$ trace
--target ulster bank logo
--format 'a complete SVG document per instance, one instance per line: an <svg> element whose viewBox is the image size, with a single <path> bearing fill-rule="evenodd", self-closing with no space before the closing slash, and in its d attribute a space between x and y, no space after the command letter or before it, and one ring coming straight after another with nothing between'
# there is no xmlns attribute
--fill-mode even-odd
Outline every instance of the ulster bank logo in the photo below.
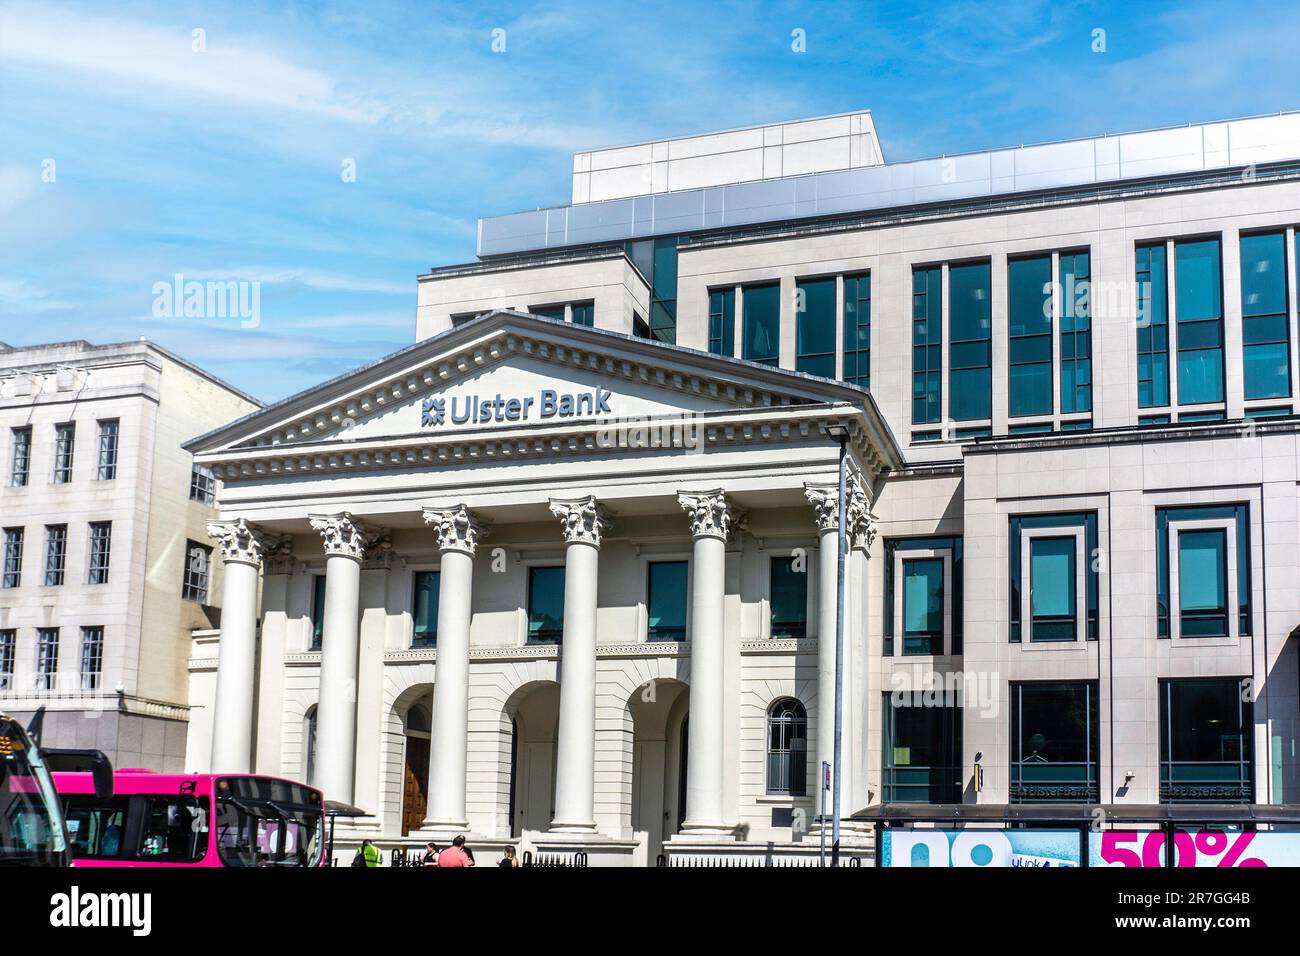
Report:
<svg viewBox="0 0 1300 956"><path fill-rule="evenodd" d="M421 426L427 428L440 427L449 423L453 425L478 424L500 424L547 420L559 418L608 416L612 414L610 390L599 387L592 390L573 393L561 393L551 389L543 389L536 396L514 397L497 393L493 396L467 395L427 398L422 403Z"/></svg>

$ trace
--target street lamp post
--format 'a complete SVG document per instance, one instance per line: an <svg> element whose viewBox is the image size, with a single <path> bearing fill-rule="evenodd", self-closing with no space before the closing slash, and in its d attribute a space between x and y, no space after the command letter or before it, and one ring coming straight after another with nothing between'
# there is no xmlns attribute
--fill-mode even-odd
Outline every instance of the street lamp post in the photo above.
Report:
<svg viewBox="0 0 1300 956"><path fill-rule="evenodd" d="M823 426L824 433L839 444L838 469L837 578L835 644L834 740L833 757L832 826L832 867L839 867L841 823L843 706L843 687L847 522L847 444L850 436L848 427L839 423Z"/></svg>

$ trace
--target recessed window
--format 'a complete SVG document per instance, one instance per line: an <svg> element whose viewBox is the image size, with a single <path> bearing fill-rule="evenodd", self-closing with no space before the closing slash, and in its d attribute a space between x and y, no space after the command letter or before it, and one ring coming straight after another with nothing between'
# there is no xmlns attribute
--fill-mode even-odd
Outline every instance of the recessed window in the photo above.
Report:
<svg viewBox="0 0 1300 956"><path fill-rule="evenodd" d="M943 654L945 598L944 561L939 558L904 559L902 563L903 577L902 595L903 599L903 654Z"/></svg>
<svg viewBox="0 0 1300 956"><path fill-rule="evenodd" d="M843 281L844 299L843 336L843 381L866 389L870 388L871 312L871 276L867 274L845 276Z"/></svg>
<svg viewBox="0 0 1300 956"><path fill-rule="evenodd" d="M44 585L48 587L61 586L64 582L67 540L67 525L48 525L46 529L46 547Z"/></svg>
<svg viewBox="0 0 1300 956"><path fill-rule="evenodd" d="M1053 414L1052 301L1052 259L1050 255L1031 257L1009 261L1009 416L1014 417Z"/></svg>
<svg viewBox="0 0 1300 956"><path fill-rule="evenodd" d="M14 487L22 487L27 485L30 479L32 431L30 427L12 428L12 448L9 484Z"/></svg>
<svg viewBox="0 0 1300 956"><path fill-rule="evenodd" d="M117 419L98 421L98 457L96 475L97 480L112 480L116 478L118 461L119 423Z"/></svg>
<svg viewBox="0 0 1300 956"><path fill-rule="evenodd" d="M59 646L59 628L39 628L37 632L37 664L35 680L36 690L54 690L56 683Z"/></svg>
<svg viewBox="0 0 1300 956"><path fill-rule="evenodd" d="M1253 707L1241 679L1206 679L1165 680L1160 682L1160 802L1197 802L1254 803L1252 747Z"/></svg>
<svg viewBox="0 0 1300 956"><path fill-rule="evenodd" d="M564 566L529 567L528 594L528 632L527 639L529 643L560 643L563 637L564 611L565 571Z"/></svg>
<svg viewBox="0 0 1300 956"><path fill-rule="evenodd" d="M1246 400L1285 397L1291 395L1289 346L1288 281L1286 259L1286 234L1279 232L1241 236L1241 296L1244 396Z"/></svg>
<svg viewBox="0 0 1300 956"><path fill-rule="evenodd" d="M912 424L927 424L939 422L942 418L942 269L935 267L914 269L912 289Z"/></svg>
<svg viewBox="0 0 1300 956"><path fill-rule="evenodd" d="M1156 517L1157 636L1163 638L1233 637L1251 634L1250 533L1248 507L1244 504L1157 508Z"/></svg>
<svg viewBox="0 0 1300 956"><path fill-rule="evenodd" d="M186 557L182 585L182 599L207 604L208 599L211 557L211 548L193 541L186 541Z"/></svg>
<svg viewBox="0 0 1300 956"><path fill-rule="evenodd" d="M108 582L110 563L111 539L111 522L94 522L89 525L89 543L88 584L104 584Z"/></svg>
<svg viewBox="0 0 1300 956"><path fill-rule="evenodd" d="M5 528L4 533L4 544L3 571L0 577L0 587L7 588L18 588L21 584L21 576L24 540L24 528Z"/></svg>
<svg viewBox="0 0 1300 956"><path fill-rule="evenodd" d="M729 357L734 356L735 332L735 288L713 290L709 291L709 333L708 352Z"/></svg>
<svg viewBox="0 0 1300 956"><path fill-rule="evenodd" d="M1030 585L1031 641L1074 641L1077 636L1077 538L1071 537L1037 537L1030 540Z"/></svg>
<svg viewBox="0 0 1300 956"><path fill-rule="evenodd" d="M1181 405L1224 401L1222 286L1220 244L1218 239L1179 241L1175 246L1175 260L1177 363L1178 400Z"/></svg>
<svg viewBox="0 0 1300 956"><path fill-rule="evenodd" d="M1169 326L1167 284L1166 247L1164 243L1137 246L1135 275L1138 299L1137 348L1138 363L1137 368L1139 408L1165 407L1170 404L1169 387Z"/></svg>
<svg viewBox="0 0 1300 956"><path fill-rule="evenodd" d="M776 367L779 363L780 347L780 284L766 284L743 287L743 359Z"/></svg>
<svg viewBox="0 0 1300 956"><path fill-rule="evenodd" d="M687 597L688 591L688 562L683 561L650 562L648 569L648 624L647 635L649 640L683 641L686 637Z"/></svg>
<svg viewBox="0 0 1300 956"><path fill-rule="evenodd" d="M573 303L570 308L571 320L572 324L589 327L594 327L594 303L588 301Z"/></svg>
<svg viewBox="0 0 1300 956"><path fill-rule="evenodd" d="M804 638L807 633L807 606L808 592L806 567L802 563L807 558L781 557L772 557L770 564L770 616L771 638Z"/></svg>
<svg viewBox="0 0 1300 956"><path fill-rule="evenodd" d="M1097 640L1099 635L1099 575L1096 558L1099 552L1097 516L1095 512L1057 514L1017 515L1010 517L1009 553L1010 589L1009 620L1009 640L1016 644L1024 639L1034 642L1067 642L1081 639Z"/></svg>
<svg viewBox="0 0 1300 956"><path fill-rule="evenodd" d="M807 791L807 719L805 707L797 700L787 698L777 701L769 708L767 720L767 794L772 795L805 796Z"/></svg>
<svg viewBox="0 0 1300 956"><path fill-rule="evenodd" d="M311 650L318 650L322 648L326 587L326 575L313 575L312 581L313 585L311 609Z"/></svg>
<svg viewBox="0 0 1300 956"><path fill-rule="evenodd" d="M64 423L55 426L55 451L53 464L52 481L57 484L71 482L75 441L75 425L71 423Z"/></svg>
<svg viewBox="0 0 1300 956"><path fill-rule="evenodd" d="M962 538L958 537L891 538L885 541L884 636L883 655L895 655L895 637L900 629L903 637L900 649L903 655L927 655L958 654L962 652ZM947 620L949 646L945 648L945 620Z"/></svg>
<svg viewBox="0 0 1300 956"><path fill-rule="evenodd" d="M413 584L413 601L412 612L413 624L412 647L436 647L440 590L440 571L419 571L414 573Z"/></svg>
<svg viewBox="0 0 1300 956"><path fill-rule="evenodd" d="M216 491L216 480L215 475L211 469L205 466L194 463L192 467L189 499L208 505L214 504Z"/></svg>
<svg viewBox="0 0 1300 956"><path fill-rule="evenodd" d="M836 278L831 278L799 280L796 286L796 371L832 379L835 375L836 345Z"/></svg>
<svg viewBox="0 0 1300 956"><path fill-rule="evenodd" d="M1058 282L1060 290L1060 329L1059 340L1060 362L1060 411L1065 414L1092 411L1092 401L1090 298L1090 254L1086 251L1063 252L1058 255Z"/></svg>
<svg viewBox="0 0 1300 956"><path fill-rule="evenodd" d="M949 267L949 417L956 421L990 419L992 412L991 303L991 268L989 262L956 264Z"/></svg>
<svg viewBox="0 0 1300 956"><path fill-rule="evenodd" d="M84 692L100 688L102 677L104 630L102 626L81 627L81 664L80 668L81 688Z"/></svg>
<svg viewBox="0 0 1300 956"><path fill-rule="evenodd" d="M1009 797L1011 802L1048 802L1097 803L1099 794L1100 727L1096 685L1091 682L1061 683L1034 683L1011 683L1011 756Z"/></svg>
<svg viewBox="0 0 1300 956"><path fill-rule="evenodd" d="M0 629L0 691L12 690L15 665L17 634L16 629Z"/></svg>
<svg viewBox="0 0 1300 956"><path fill-rule="evenodd" d="M558 321L565 321L566 306L562 304L556 305L543 305L529 306L529 312L534 315Z"/></svg>
<svg viewBox="0 0 1300 956"><path fill-rule="evenodd" d="M961 802L962 728L961 708L946 701L942 707L925 702L925 694L884 694L883 745L883 802L950 804Z"/></svg>

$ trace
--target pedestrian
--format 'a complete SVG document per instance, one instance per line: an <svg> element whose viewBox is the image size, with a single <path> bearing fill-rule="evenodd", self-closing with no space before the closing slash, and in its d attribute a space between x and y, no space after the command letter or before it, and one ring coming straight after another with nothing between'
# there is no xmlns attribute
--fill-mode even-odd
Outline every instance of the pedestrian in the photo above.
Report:
<svg viewBox="0 0 1300 956"><path fill-rule="evenodd" d="M507 844L504 848L504 855L497 865L502 868L514 868L520 865L517 858L515 846Z"/></svg>
<svg viewBox="0 0 1300 956"><path fill-rule="evenodd" d="M365 839L358 851L361 861L359 864L355 858L352 866L379 867L382 865L382 853L369 839Z"/></svg>
<svg viewBox="0 0 1300 956"><path fill-rule="evenodd" d="M426 850L423 855L422 860L422 865L428 867L437 867L439 851L435 843L431 842L426 845Z"/></svg>
<svg viewBox="0 0 1300 956"><path fill-rule="evenodd" d="M451 846L439 852L437 866L442 867L473 867L474 862L464 849L465 839L461 834L453 839Z"/></svg>

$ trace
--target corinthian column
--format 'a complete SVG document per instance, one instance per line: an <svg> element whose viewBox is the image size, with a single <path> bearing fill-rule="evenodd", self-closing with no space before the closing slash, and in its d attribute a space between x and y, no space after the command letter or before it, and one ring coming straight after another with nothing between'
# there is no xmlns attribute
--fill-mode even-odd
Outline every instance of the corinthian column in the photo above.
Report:
<svg viewBox="0 0 1300 956"><path fill-rule="evenodd" d="M436 638L437 655L433 696L433 717L426 826L442 830L463 830L466 826L466 780L469 658L473 561L478 541L488 533L488 527L462 504L443 507L424 507L424 521L435 530L440 555L438 620Z"/></svg>
<svg viewBox="0 0 1300 956"><path fill-rule="evenodd" d="M261 529L241 518L227 521L209 521L207 534L218 542L224 565L224 576L216 696L214 704L211 767L212 772L247 773L252 771L252 750L255 678L257 612L259 572L265 557L280 546L284 539Z"/></svg>
<svg viewBox="0 0 1300 956"><path fill-rule="evenodd" d="M561 520L566 549L563 635L560 656L560 707L558 729L555 816L550 830L565 832L594 832L594 761L597 591L599 549L602 535L612 523L593 495L577 499L551 499L550 511Z"/></svg>
<svg viewBox="0 0 1300 956"><path fill-rule="evenodd" d="M698 833L730 833L723 812L724 702L724 633L725 551L727 539L744 520L740 512L732 506L721 489L678 493L679 503L687 513L693 539L691 620L690 625L690 683L686 796L686 811L682 829Z"/></svg>
<svg viewBox="0 0 1300 956"><path fill-rule="evenodd" d="M834 734L836 667L836 620L838 600L839 499L838 484L817 485L806 484L804 493L813 507L819 533L818 658L818 694L816 751L817 807L820 814L821 765L835 766ZM849 547L864 534L867 512L865 495L857 476L850 474L847 480L846 526ZM852 722L846 719L842 723L842 764L839 774L833 777L827 806L833 806L836 789L841 794L841 806L852 790L846 783L852 779L854 748L849 731ZM848 649L857 638L847 627L851 619L848 598L849 587L846 580L845 641L843 688L852 688L850 662L853 656ZM846 567L850 556L846 548Z"/></svg>
<svg viewBox="0 0 1300 956"><path fill-rule="evenodd" d="M346 512L329 515L309 515L310 525L322 536L326 555L326 584L317 716L317 742L313 784L323 791L327 799L351 803L353 799L359 633L360 562L379 536Z"/></svg>

